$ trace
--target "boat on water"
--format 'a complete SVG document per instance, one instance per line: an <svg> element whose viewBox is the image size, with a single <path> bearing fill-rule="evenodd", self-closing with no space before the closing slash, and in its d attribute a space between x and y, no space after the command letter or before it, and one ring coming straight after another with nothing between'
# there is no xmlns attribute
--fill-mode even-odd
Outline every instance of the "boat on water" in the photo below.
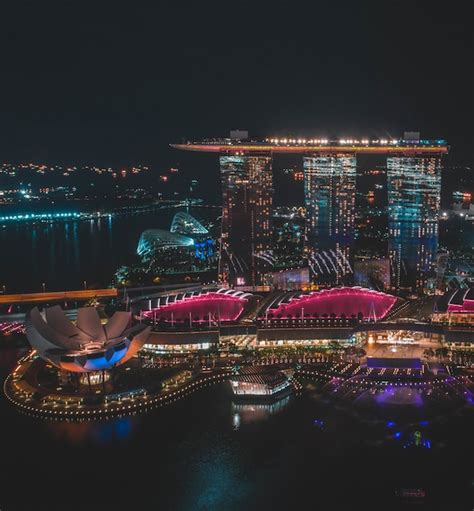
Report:
<svg viewBox="0 0 474 511"><path fill-rule="evenodd" d="M273 368L252 366L243 368L230 378L230 383L233 394L236 398L248 400L274 400L292 393L294 389L292 379L294 372L293 370L276 370Z"/></svg>

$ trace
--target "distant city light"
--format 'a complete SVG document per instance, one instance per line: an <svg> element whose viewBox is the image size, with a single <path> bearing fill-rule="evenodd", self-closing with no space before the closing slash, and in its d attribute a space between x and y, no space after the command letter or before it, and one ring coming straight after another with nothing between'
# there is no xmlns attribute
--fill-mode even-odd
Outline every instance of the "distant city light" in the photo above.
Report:
<svg viewBox="0 0 474 511"><path fill-rule="evenodd" d="M34 213L11 215L1 216L0 219L1 222L10 221L25 221L47 219L45 220L52 219L77 218L81 216L78 212L65 212L63 213Z"/></svg>

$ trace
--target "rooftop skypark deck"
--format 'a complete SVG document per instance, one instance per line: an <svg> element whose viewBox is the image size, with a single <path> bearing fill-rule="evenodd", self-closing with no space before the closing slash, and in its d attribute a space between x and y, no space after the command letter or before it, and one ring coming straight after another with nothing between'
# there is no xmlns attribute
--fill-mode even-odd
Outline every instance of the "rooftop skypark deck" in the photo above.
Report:
<svg viewBox="0 0 474 511"><path fill-rule="evenodd" d="M336 140L322 139L286 138L269 138L262 140L239 140L227 138L207 139L197 141L188 141L177 144L171 144L172 148L189 151L215 153L237 152L248 153L292 153L296 154L313 153L335 153L368 154L415 155L438 155L447 154L449 148L446 141L442 139L434 140L419 140L415 141L399 139L340 139Z"/></svg>

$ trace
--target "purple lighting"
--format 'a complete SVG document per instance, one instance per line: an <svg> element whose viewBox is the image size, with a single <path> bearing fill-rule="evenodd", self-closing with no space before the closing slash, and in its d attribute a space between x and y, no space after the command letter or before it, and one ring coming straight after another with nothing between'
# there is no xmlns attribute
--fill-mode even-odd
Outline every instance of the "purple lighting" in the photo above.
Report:
<svg viewBox="0 0 474 511"><path fill-rule="evenodd" d="M384 318L396 302L396 297L380 292L368 289L356 287L341 287L294 297L287 303L281 303L272 313L276 316L289 317L287 316L299 317L303 314L306 316L312 316L316 314L320 317L325 315L330 316L333 314L337 317L344 315L347 317L362 315L364 319L374 318L375 319L380 319Z"/></svg>
<svg viewBox="0 0 474 511"><path fill-rule="evenodd" d="M222 293L212 292L194 296L167 304L161 305L149 311L144 312L145 317L159 321L172 322L189 322L190 318L195 322L220 321L226 322L237 320L241 314L247 301L246 296L234 296Z"/></svg>
<svg viewBox="0 0 474 511"><path fill-rule="evenodd" d="M474 313L474 288L470 288L466 289L459 289L450 296L448 303L447 312L450 313Z"/></svg>
<svg viewBox="0 0 474 511"><path fill-rule="evenodd" d="M471 300L465 299L462 305L456 304L451 304L451 302L448 306L448 312L469 313L474 313L474 300Z"/></svg>
<svg viewBox="0 0 474 511"><path fill-rule="evenodd" d="M423 405L423 398L418 390L408 387L403 387L397 388L389 385L382 393L376 396L376 402L380 405L394 405L415 406L419 407Z"/></svg>

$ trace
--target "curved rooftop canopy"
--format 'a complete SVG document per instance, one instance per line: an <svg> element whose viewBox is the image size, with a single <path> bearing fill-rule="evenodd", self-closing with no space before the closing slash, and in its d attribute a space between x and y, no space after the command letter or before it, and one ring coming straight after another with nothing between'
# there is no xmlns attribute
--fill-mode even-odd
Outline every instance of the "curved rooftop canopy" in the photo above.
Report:
<svg viewBox="0 0 474 511"><path fill-rule="evenodd" d="M42 313L36 306L27 314L26 323L26 333L29 343L37 352L39 356L61 369L72 372L89 372L109 369L117 365L123 364L138 352L148 338L150 328L140 324L130 327L131 321L131 312L116 312L104 326L95 307L86 307L78 309L76 325L67 317L61 307L57 305L44 309Z"/></svg>
<svg viewBox="0 0 474 511"><path fill-rule="evenodd" d="M170 230L171 233L177 233L185 235L201 235L208 234L208 230L197 220L187 212L177 212L173 218Z"/></svg>
<svg viewBox="0 0 474 511"><path fill-rule="evenodd" d="M318 292L304 293L298 292L281 295L268 306L267 311L269 317L300 317L329 316L334 315L338 317L344 316L348 317L362 315L364 319L372 318L378 320L386 316L397 300L394 296L373 290L359 287L342 287L322 290Z"/></svg>
<svg viewBox="0 0 474 511"><path fill-rule="evenodd" d="M194 245L194 240L190 237L160 229L150 229L145 231L141 234L137 248L137 253L140 257L146 255L152 251L158 249L168 248L191 247Z"/></svg>
<svg viewBox="0 0 474 511"><path fill-rule="evenodd" d="M149 318L165 322L189 322L191 317L191 322L204 322L213 320L222 322L233 321L237 320L242 313L249 298L253 296L249 293L222 288L220 289L203 289L196 291L182 292L174 294L170 294L149 300L144 302L146 309L144 315Z"/></svg>
<svg viewBox="0 0 474 511"><path fill-rule="evenodd" d="M438 301L438 309L449 312L460 313L474 313L474 287L471 288L454 290L449 292Z"/></svg>

